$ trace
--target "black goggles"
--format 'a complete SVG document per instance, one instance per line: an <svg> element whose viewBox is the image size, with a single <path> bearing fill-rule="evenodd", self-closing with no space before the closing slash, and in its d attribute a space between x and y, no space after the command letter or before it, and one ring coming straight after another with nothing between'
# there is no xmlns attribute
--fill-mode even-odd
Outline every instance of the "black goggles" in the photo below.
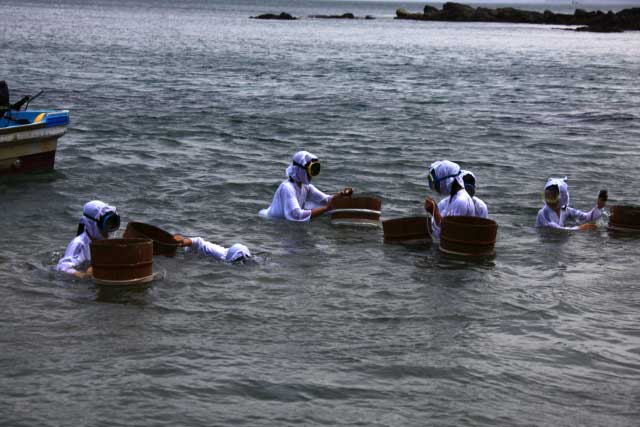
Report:
<svg viewBox="0 0 640 427"><path fill-rule="evenodd" d="M293 161L293 165L297 166L305 170L310 177L314 177L319 175L320 173L321 168L320 163L317 159L313 159L310 161L305 165L304 166L299 163L295 161Z"/></svg>
<svg viewBox="0 0 640 427"><path fill-rule="evenodd" d="M114 212L107 212L98 219L96 219L86 214L84 216L96 222L99 230L104 233L110 233L115 231L119 229L120 225L120 216Z"/></svg>

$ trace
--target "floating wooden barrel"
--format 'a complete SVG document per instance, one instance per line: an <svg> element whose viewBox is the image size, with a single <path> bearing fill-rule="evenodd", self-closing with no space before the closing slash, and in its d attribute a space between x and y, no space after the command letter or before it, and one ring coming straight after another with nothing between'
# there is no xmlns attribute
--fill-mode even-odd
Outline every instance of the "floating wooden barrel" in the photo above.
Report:
<svg viewBox="0 0 640 427"><path fill-rule="evenodd" d="M90 247L92 261L93 275L96 281L119 282L123 284L130 283L138 283L153 277L152 265L153 253L153 245L151 240L145 239L107 239L93 242Z"/></svg>
<svg viewBox="0 0 640 427"><path fill-rule="evenodd" d="M640 207L615 205L610 207L609 228L614 230L629 231L640 231Z"/></svg>
<svg viewBox="0 0 640 427"><path fill-rule="evenodd" d="M497 234L497 225L495 221L483 218L464 216L447 216L442 218L439 249L443 252L451 254L467 256L491 256L495 254L494 248Z"/></svg>
<svg viewBox="0 0 640 427"><path fill-rule="evenodd" d="M361 223L378 224L380 219L382 200L375 197L336 197L334 204L334 209L331 213L332 222L337 223Z"/></svg>
<svg viewBox="0 0 640 427"><path fill-rule="evenodd" d="M173 239L173 235L155 226L139 222L129 222L123 236L125 238L143 238L153 240L153 255L161 255L169 257L175 256L178 246L177 242Z"/></svg>
<svg viewBox="0 0 640 427"><path fill-rule="evenodd" d="M428 218L423 216L399 218L382 221L384 240L385 243L399 243L420 244L431 243L431 237L429 233L427 224Z"/></svg>

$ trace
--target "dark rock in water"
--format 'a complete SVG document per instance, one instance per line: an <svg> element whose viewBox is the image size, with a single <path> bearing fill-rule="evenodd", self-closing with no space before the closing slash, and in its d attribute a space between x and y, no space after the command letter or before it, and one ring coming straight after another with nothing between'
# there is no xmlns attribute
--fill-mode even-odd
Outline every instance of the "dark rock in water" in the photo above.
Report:
<svg viewBox="0 0 640 427"><path fill-rule="evenodd" d="M443 5L441 13L443 20L450 21L471 21L474 15L475 9L470 6L458 3L448 2Z"/></svg>
<svg viewBox="0 0 640 427"><path fill-rule="evenodd" d="M577 31L612 32L616 32L628 30L640 30L640 8L625 9L617 13L609 12L605 14L601 11L587 11L583 9L576 9L573 14L562 14L546 10L542 13L517 9L510 7L491 9L484 7L474 8L468 5L452 2L448 2L443 5L441 10L429 5L425 6L422 13L411 13L401 8L396 11L396 19L405 19L435 21L478 22L500 22L537 24L570 25L581 26Z"/></svg>
<svg viewBox="0 0 640 427"><path fill-rule="evenodd" d="M367 20L374 20L375 18L374 16L370 15L366 15L365 18Z"/></svg>
<svg viewBox="0 0 640 427"><path fill-rule="evenodd" d="M252 19L257 19L278 20L296 20L297 18L285 12L281 12L280 14L273 14L271 13L263 14L253 17L250 18Z"/></svg>
<svg viewBox="0 0 640 427"><path fill-rule="evenodd" d="M310 16L310 18L323 19L354 19L356 18L354 14L352 13L345 13L341 15L314 15Z"/></svg>
<svg viewBox="0 0 640 427"><path fill-rule="evenodd" d="M410 19L423 20L423 14L418 12L419 13L411 13L407 11L407 10L403 8L400 8L396 10L396 18L399 19Z"/></svg>
<svg viewBox="0 0 640 427"><path fill-rule="evenodd" d="M435 7L428 5L427 4L424 8L423 13L425 17L435 17L440 11Z"/></svg>

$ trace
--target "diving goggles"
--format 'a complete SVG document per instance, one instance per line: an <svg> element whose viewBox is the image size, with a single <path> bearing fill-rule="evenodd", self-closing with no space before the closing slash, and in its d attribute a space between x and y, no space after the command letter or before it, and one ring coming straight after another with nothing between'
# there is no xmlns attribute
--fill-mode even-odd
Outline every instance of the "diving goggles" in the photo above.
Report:
<svg viewBox="0 0 640 427"><path fill-rule="evenodd" d="M321 167L320 162L316 159L312 159L305 165L304 166L299 163L295 161L293 161L293 165L297 166L305 170L310 177L315 177L319 175Z"/></svg>
<svg viewBox="0 0 640 427"><path fill-rule="evenodd" d="M561 197L560 193L559 193L556 195L551 197L547 197L544 191L542 194L542 197L546 204L554 204L560 201Z"/></svg>
<svg viewBox="0 0 640 427"><path fill-rule="evenodd" d="M103 214L98 220L86 214L84 216L96 222L99 230L104 233L111 233L119 229L120 225L120 217L117 213L110 211Z"/></svg>

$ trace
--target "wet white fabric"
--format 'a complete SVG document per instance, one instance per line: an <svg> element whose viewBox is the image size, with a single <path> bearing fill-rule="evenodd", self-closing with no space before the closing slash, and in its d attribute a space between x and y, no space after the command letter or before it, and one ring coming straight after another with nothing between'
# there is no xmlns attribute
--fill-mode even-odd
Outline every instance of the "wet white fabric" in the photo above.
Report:
<svg viewBox="0 0 640 427"><path fill-rule="evenodd" d="M86 271L91 263L91 256L90 249L91 239L85 231L73 239L68 246L63 257L59 261L55 268L56 270L71 274L73 274L79 271Z"/></svg>
<svg viewBox="0 0 640 427"><path fill-rule="evenodd" d="M488 218L488 208L484 201L477 197L478 196L473 196L472 199L474 205L475 215L477 217L484 218ZM450 198L450 196L441 200L438 204L439 211L442 212L447 208Z"/></svg>
<svg viewBox="0 0 640 427"><path fill-rule="evenodd" d="M441 217L450 216L476 216L475 210L475 206L472 199L464 189L460 189L456 194L440 201L438 204L439 209ZM440 235L440 226L435 221L435 217L431 217L432 232L434 238L439 239ZM441 205L444 209L440 209Z"/></svg>
<svg viewBox="0 0 640 427"><path fill-rule="evenodd" d="M276 192L270 206L266 211L266 215L273 218L283 218L290 221L305 222L310 220L312 206L324 205L330 201L331 197L317 189L313 184L297 184L288 179L281 183Z"/></svg>
<svg viewBox="0 0 640 427"><path fill-rule="evenodd" d="M59 261L56 267L56 270L72 274L78 271L84 271L90 266L91 260L90 245L92 240L101 240L104 238L98 228L97 221L103 215L108 212L112 212L117 213L116 208L98 200L94 200L85 204L83 208L83 214L78 221L84 228L83 232L74 238L69 244L63 257ZM96 219L95 221L86 216Z"/></svg>
<svg viewBox="0 0 640 427"><path fill-rule="evenodd" d="M488 208L485 202L476 196L475 195L472 199L474 204L475 212L475 216L477 217L484 218L488 218Z"/></svg>
<svg viewBox="0 0 640 427"><path fill-rule="evenodd" d="M231 262L238 260L241 258L247 258L251 257L251 253L247 247L241 244L236 244L227 249L224 247L205 240L200 237L193 237L191 246L186 248L186 251L193 251L205 256L212 257L220 261Z"/></svg>
<svg viewBox="0 0 640 427"><path fill-rule="evenodd" d="M458 182L461 188L464 188L464 183L462 179L461 169L459 165L453 162L446 160L438 161L431 164L429 171L435 170L435 176L441 180L439 183L440 189L440 193L444 195L450 195L451 193L453 182ZM441 178L449 176L444 179Z"/></svg>
<svg viewBox="0 0 640 427"><path fill-rule="evenodd" d="M308 184L310 183L310 179L308 174L305 168L299 166L294 164L294 162L300 165L304 166L313 159L317 159L317 157L311 153L306 151L299 151L294 155L292 159L292 163L288 166L285 172L285 177L293 179L296 183Z"/></svg>
<svg viewBox="0 0 640 427"><path fill-rule="evenodd" d="M250 258L251 254L249 250L245 245L239 244L233 244L228 250L226 256L226 262L233 262L245 258Z"/></svg>
<svg viewBox="0 0 640 427"><path fill-rule="evenodd" d="M570 207L565 208L560 210L560 216L551 208L549 206L545 205L538 213L536 220L536 227L544 227L557 229L572 230L579 229L579 226L566 226L565 224L569 221L574 221L579 224L596 221L601 218L603 214L603 210L595 207L588 212L581 211Z"/></svg>

